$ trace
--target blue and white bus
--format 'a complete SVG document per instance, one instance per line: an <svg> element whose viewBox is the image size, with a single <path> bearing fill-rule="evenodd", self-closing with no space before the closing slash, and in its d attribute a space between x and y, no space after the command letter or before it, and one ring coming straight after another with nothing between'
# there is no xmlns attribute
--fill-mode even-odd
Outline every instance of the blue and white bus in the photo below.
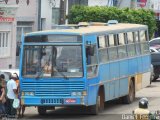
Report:
<svg viewBox="0 0 160 120"><path fill-rule="evenodd" d="M91 24L87 26L83 26L73 29L61 29L42 31L25 34L22 38L22 42L20 64L20 80L21 100L23 105L30 106L37 106L39 114L45 114L46 110L60 106L85 106L90 114L98 114L98 112L104 108L104 102L118 98L122 99L124 103L131 103L135 98L135 92L149 85L150 85L150 66L151 64L148 40L148 28L146 25L123 23L118 23L113 25L99 24Z"/></svg>

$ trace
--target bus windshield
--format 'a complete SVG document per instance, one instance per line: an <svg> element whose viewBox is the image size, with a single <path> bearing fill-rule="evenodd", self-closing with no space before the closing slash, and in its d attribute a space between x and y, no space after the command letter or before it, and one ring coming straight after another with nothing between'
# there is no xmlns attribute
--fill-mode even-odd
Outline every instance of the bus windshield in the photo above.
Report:
<svg viewBox="0 0 160 120"><path fill-rule="evenodd" d="M33 78L37 78L48 77L48 78L53 77L51 78L55 77L59 78L62 77L66 78L71 77L81 77L83 76L82 63L82 49L80 45L74 46L66 45L68 46L62 45L64 46L46 45L26 45L24 46L23 61L23 69L22 73L23 77Z"/></svg>

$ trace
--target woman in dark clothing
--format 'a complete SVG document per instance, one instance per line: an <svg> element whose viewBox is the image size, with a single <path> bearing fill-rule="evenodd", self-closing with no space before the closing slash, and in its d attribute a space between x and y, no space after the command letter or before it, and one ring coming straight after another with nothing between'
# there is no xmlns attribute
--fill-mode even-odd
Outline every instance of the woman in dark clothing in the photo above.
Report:
<svg viewBox="0 0 160 120"><path fill-rule="evenodd" d="M5 107L4 103L6 102L5 97L5 89L6 88L2 87L2 85L0 85L0 114L5 114ZM1 79L1 78L0 77L0 79Z"/></svg>

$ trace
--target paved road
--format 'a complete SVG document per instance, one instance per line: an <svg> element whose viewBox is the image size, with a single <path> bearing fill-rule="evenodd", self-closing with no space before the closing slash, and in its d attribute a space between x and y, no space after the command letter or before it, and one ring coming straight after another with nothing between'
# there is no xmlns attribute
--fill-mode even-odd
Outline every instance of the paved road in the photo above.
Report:
<svg viewBox="0 0 160 120"><path fill-rule="evenodd" d="M48 111L46 116L39 116L37 112L37 109L33 107L30 107L26 108L25 115L23 119L39 119L43 120L44 119L63 120L76 120L74 119L81 120L108 120L106 119L117 120L126 119L128 118L124 117L124 114L131 114L133 110L137 108L139 99L143 97L147 97L149 100L149 110L152 112L156 112L154 111L160 110L160 80L156 80L158 81L152 83L152 85L137 92L136 95L136 100L131 104L121 104L116 101L107 102L105 105L105 109L103 112L96 116L94 115L84 115L83 109L77 108L56 108L56 110L54 111ZM132 117L131 115L131 117L130 120Z"/></svg>

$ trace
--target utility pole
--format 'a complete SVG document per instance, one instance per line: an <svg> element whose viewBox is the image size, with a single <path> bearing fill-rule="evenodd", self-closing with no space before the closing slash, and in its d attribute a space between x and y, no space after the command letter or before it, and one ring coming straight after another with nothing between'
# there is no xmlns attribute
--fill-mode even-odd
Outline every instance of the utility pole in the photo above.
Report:
<svg viewBox="0 0 160 120"><path fill-rule="evenodd" d="M41 0L38 0L38 31L41 31Z"/></svg>

